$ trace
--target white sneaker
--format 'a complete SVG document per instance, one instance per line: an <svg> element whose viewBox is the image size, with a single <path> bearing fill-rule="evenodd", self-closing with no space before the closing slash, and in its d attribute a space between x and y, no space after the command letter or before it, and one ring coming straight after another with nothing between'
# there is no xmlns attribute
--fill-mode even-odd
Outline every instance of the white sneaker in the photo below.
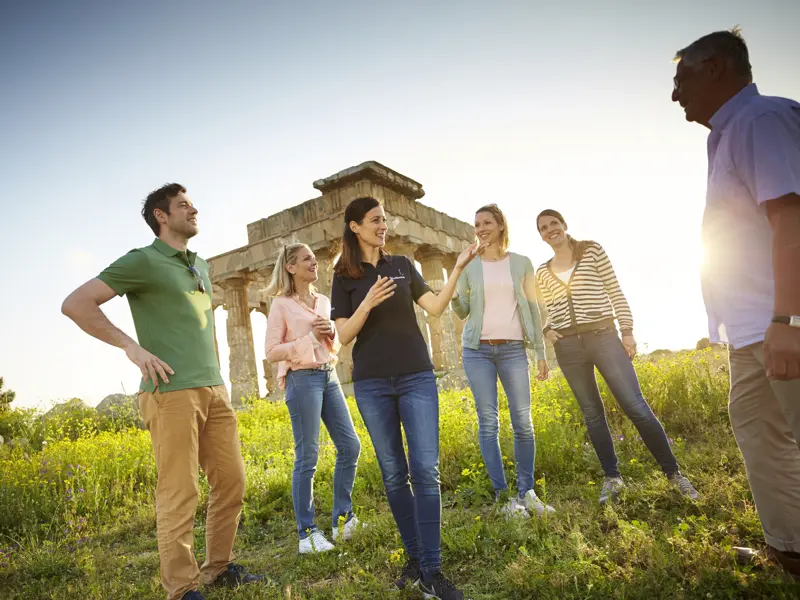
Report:
<svg viewBox="0 0 800 600"><path fill-rule="evenodd" d="M341 536L342 540L345 541L349 540L355 532L358 527L364 528L366 524L360 522L354 514L344 525L340 525L333 529L332 535L334 542Z"/></svg>
<svg viewBox="0 0 800 600"><path fill-rule="evenodd" d="M334 545L329 542L321 531L317 529L312 532L309 536L299 541L299 553L318 553L328 551L334 549Z"/></svg>
<svg viewBox="0 0 800 600"><path fill-rule="evenodd" d="M540 499L536 494L534 490L530 489L525 495L522 501L525 507L530 513L534 513L540 516L546 513L556 513L555 509L551 506L544 503Z"/></svg>
<svg viewBox="0 0 800 600"><path fill-rule="evenodd" d="M530 515L523 504L515 497L509 499L507 503L501 508L501 513L505 515L507 519L516 518L530 518Z"/></svg>

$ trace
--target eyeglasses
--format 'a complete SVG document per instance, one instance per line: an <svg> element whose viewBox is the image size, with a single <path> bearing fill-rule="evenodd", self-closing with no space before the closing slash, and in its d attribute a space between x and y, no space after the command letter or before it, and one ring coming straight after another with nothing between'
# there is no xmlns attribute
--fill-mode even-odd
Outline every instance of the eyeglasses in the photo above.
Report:
<svg viewBox="0 0 800 600"><path fill-rule="evenodd" d="M701 60L696 61L682 72L680 78L677 74L673 79L673 91L678 92L682 84L685 80L696 76L702 66L713 57L709 56Z"/></svg>
<svg viewBox="0 0 800 600"><path fill-rule="evenodd" d="M197 288L200 293L204 294L206 291L204 282L202 277L200 273L193 265L189 265L188 269L195 279L197 284Z"/></svg>

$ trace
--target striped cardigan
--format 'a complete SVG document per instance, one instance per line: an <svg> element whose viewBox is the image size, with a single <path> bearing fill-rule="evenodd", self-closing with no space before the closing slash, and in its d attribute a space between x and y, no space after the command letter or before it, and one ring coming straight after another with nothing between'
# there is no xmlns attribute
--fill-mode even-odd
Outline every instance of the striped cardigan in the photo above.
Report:
<svg viewBox="0 0 800 600"><path fill-rule="evenodd" d="M631 310L621 289L610 261L600 244L589 242L582 257L576 264L567 285L550 269L550 260L540 266L535 275L542 302L546 308L547 318L543 328L545 332L550 329L558 330L573 326L617 318L621 332L632 333L633 321Z"/></svg>

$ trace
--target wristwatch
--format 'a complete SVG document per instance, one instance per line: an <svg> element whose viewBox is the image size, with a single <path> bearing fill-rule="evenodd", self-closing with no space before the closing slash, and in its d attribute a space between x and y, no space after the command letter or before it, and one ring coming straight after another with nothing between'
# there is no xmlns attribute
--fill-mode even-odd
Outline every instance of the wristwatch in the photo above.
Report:
<svg viewBox="0 0 800 600"><path fill-rule="evenodd" d="M794 327L800 328L800 316L777 316L772 319L772 323L776 323L785 324Z"/></svg>

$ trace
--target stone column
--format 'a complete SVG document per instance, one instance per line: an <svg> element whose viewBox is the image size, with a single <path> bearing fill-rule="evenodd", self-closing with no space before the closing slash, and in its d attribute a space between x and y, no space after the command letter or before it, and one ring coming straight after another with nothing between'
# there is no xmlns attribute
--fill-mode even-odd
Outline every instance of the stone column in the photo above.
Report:
<svg viewBox="0 0 800 600"><path fill-rule="evenodd" d="M462 337L465 321L462 321L451 309L447 309L451 316L456 344L458 357L462 357ZM443 261L447 273L448 281L451 276L458 257L458 254L446 254Z"/></svg>
<svg viewBox="0 0 800 600"><path fill-rule="evenodd" d="M226 280L222 283L227 313L227 337L230 353L231 402L235 406L241 406L243 397L258 396L257 372L256 365L248 295L249 280L243 276Z"/></svg>
<svg viewBox="0 0 800 600"><path fill-rule="evenodd" d="M218 363L219 361L219 350L218 346L217 331L216 324L215 322L214 329L214 340L215 352L217 357ZM221 363L220 365L220 370L221 368ZM213 314L213 309L212 312Z"/></svg>
<svg viewBox="0 0 800 600"><path fill-rule="evenodd" d="M429 322L432 357L435 369L440 370L448 370L453 368L459 363L458 350L452 318L452 311L448 303L444 313L438 318L429 316ZM429 251L421 256L422 274L426 281L433 291L440 293L444 285L444 253L437 251Z"/></svg>
<svg viewBox="0 0 800 600"><path fill-rule="evenodd" d="M333 278L333 268L332 259L327 249L315 252L318 264L318 280L315 285L319 292L330 298ZM344 383L352 381L352 372L353 368L352 353L353 343L341 347L338 354L337 368L337 374L340 382Z"/></svg>
<svg viewBox="0 0 800 600"><path fill-rule="evenodd" d="M327 249L314 252L318 263L317 273L318 271L318 280L314 285L320 293L330 298L333 275L333 266L331 258Z"/></svg>
<svg viewBox="0 0 800 600"><path fill-rule="evenodd" d="M265 358L262 362L266 387L266 396L272 396L278 391L277 378L277 363L270 363ZM260 299L259 307L254 310L262 314L268 319L271 302L271 298L264 294Z"/></svg>
<svg viewBox="0 0 800 600"><path fill-rule="evenodd" d="M428 328L428 316L422 308L415 303L414 307L417 323L421 331L427 347L432 354ZM416 250L416 245L408 243L398 242L393 242L389 250L393 254L407 256L412 262L412 264L416 262L415 254Z"/></svg>
<svg viewBox="0 0 800 600"><path fill-rule="evenodd" d="M214 325L214 342L216 355L219 362L219 353L217 333L216 316L216 310L219 306L223 306L224 302L221 290L217 289L213 289L212 294L212 313ZM213 288L218 288L218 286L213 286ZM221 362L220 364L220 370L221 368Z"/></svg>

